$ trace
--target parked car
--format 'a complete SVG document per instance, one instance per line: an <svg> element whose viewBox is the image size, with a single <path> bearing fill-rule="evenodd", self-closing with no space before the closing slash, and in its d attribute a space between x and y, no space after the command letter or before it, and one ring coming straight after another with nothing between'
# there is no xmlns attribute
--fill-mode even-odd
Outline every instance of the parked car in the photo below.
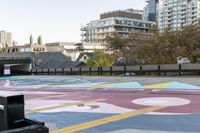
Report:
<svg viewBox="0 0 200 133"><path fill-rule="evenodd" d="M178 57L177 60L177 64L188 64L192 62L188 59L188 58Z"/></svg>

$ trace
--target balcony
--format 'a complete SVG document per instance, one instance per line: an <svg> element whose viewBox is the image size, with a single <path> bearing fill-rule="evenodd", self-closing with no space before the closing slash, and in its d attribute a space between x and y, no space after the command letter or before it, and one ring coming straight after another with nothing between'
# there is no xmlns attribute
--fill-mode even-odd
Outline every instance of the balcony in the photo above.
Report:
<svg viewBox="0 0 200 133"><path fill-rule="evenodd" d="M84 33L81 33L81 36L86 36L88 34Z"/></svg>
<svg viewBox="0 0 200 133"><path fill-rule="evenodd" d="M84 42L88 42L90 40L86 38L82 38L81 41Z"/></svg>
<svg viewBox="0 0 200 133"><path fill-rule="evenodd" d="M186 6L183 6L182 5L181 10L186 10Z"/></svg>
<svg viewBox="0 0 200 133"><path fill-rule="evenodd" d="M185 10L184 12L181 12L181 15L186 15L186 14Z"/></svg>
<svg viewBox="0 0 200 133"><path fill-rule="evenodd" d="M191 11L193 12L191 13L196 13L198 11L195 9Z"/></svg>
<svg viewBox="0 0 200 133"><path fill-rule="evenodd" d="M187 20L183 19L182 18L181 23L185 23L186 21Z"/></svg>
<svg viewBox="0 0 200 133"><path fill-rule="evenodd" d="M85 27L80 28L81 31L86 31L88 29Z"/></svg>
<svg viewBox="0 0 200 133"><path fill-rule="evenodd" d="M186 15L181 15L180 19L181 18L182 19L186 18Z"/></svg>
<svg viewBox="0 0 200 133"><path fill-rule="evenodd" d="M197 5L193 4L192 7L192 9L196 9L197 7Z"/></svg>
<svg viewBox="0 0 200 133"><path fill-rule="evenodd" d="M197 22L197 21L196 17L195 19L192 19L193 24L194 23Z"/></svg>

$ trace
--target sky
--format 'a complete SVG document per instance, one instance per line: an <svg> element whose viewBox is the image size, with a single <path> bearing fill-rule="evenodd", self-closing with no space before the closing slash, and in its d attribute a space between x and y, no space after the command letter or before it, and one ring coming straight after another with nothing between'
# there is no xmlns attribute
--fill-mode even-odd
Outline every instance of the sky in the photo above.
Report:
<svg viewBox="0 0 200 133"><path fill-rule="evenodd" d="M34 41L36 41L38 36L42 34L43 42L62 42L66 41L71 42L78 42L81 40L80 31L81 26L93 20L99 19L99 15L104 12L121 9L121 10L129 8L142 9L146 5L145 0L0 0L0 30L5 30L13 33L13 39L21 44L29 42L30 33L34 36Z"/></svg>

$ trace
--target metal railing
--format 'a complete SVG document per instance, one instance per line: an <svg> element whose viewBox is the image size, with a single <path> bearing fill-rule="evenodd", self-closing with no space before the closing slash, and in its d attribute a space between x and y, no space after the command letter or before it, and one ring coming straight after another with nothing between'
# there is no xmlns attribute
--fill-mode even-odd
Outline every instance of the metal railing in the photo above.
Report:
<svg viewBox="0 0 200 133"><path fill-rule="evenodd" d="M32 69L31 72L32 74L41 75L86 75L84 74L90 75L94 75L92 74L99 75L115 75L122 74L127 75L127 73L129 74L140 75L153 74L160 75L164 75L168 73L175 73L179 75L181 75L184 73L200 74L200 64L184 64L180 65L176 64L168 64L164 65L145 65L127 66L121 66L103 67L88 67L70 68L61 68L37 69Z"/></svg>

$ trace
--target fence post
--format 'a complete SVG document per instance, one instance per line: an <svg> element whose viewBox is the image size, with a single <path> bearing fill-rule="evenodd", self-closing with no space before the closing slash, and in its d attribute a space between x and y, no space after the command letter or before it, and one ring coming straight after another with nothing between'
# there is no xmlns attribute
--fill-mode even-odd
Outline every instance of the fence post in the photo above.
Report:
<svg viewBox="0 0 200 133"><path fill-rule="evenodd" d="M100 67L98 67L98 77L100 74Z"/></svg>
<svg viewBox="0 0 200 133"><path fill-rule="evenodd" d="M64 68L62 68L62 75L64 75Z"/></svg>
<svg viewBox="0 0 200 133"><path fill-rule="evenodd" d="M44 75L43 71L43 67L42 69L42 74L40 75Z"/></svg>
<svg viewBox="0 0 200 133"><path fill-rule="evenodd" d="M160 76L160 65L158 65L158 76Z"/></svg>
<svg viewBox="0 0 200 133"><path fill-rule="evenodd" d="M70 75L73 75L72 72L73 74L72 70L72 66L70 69Z"/></svg>
<svg viewBox="0 0 200 133"><path fill-rule="evenodd" d="M57 72L55 68L55 75L57 75Z"/></svg>
<svg viewBox="0 0 200 133"><path fill-rule="evenodd" d="M141 64L140 67L140 75L143 75L142 68Z"/></svg>
<svg viewBox="0 0 200 133"><path fill-rule="evenodd" d="M81 67L80 66L79 71L80 75L82 75Z"/></svg>
<svg viewBox="0 0 200 133"><path fill-rule="evenodd" d="M181 76L181 73L182 69L181 64L179 64L179 76Z"/></svg>
<svg viewBox="0 0 200 133"><path fill-rule="evenodd" d="M48 75L50 75L49 68L48 70Z"/></svg>
<svg viewBox="0 0 200 133"><path fill-rule="evenodd" d="M91 70L91 66L89 69L90 77L92 75Z"/></svg>
<svg viewBox="0 0 200 133"><path fill-rule="evenodd" d="M124 66L124 76L126 76L127 71L126 70L126 66Z"/></svg>
<svg viewBox="0 0 200 133"><path fill-rule="evenodd" d="M38 75L38 69L36 67L36 75Z"/></svg>
<svg viewBox="0 0 200 133"><path fill-rule="evenodd" d="M103 74L103 69L104 68L100 67L101 73L101 77Z"/></svg>
<svg viewBox="0 0 200 133"><path fill-rule="evenodd" d="M112 75L112 66L110 66L110 75Z"/></svg>

